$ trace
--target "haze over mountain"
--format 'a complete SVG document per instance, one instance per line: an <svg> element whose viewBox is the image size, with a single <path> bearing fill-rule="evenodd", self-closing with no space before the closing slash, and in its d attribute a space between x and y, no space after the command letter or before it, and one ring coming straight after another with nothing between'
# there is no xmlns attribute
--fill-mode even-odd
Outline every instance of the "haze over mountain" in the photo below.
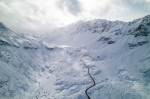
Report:
<svg viewBox="0 0 150 99"><path fill-rule="evenodd" d="M150 97L150 52L150 15L134 20L130 22L114 21L110 21L102 19L98 19L85 22L81 21L77 23L64 27L52 31L53 35L49 34L50 35L46 34L41 37L22 34L16 33L10 29L6 27L3 23L0 23L0 99L91 99L149 99Z"/></svg>
<svg viewBox="0 0 150 99"><path fill-rule="evenodd" d="M48 33L53 29L71 24L80 20L86 21L96 19L105 19L114 21L115 20L119 20L123 21L128 22L133 20L144 16L150 14L149 10L150 8L150 0L88 0L88 3L87 0L0 0L0 21L2 22L9 27L14 31L19 33L23 33L30 34L30 33L35 34L40 33L38 34Z"/></svg>

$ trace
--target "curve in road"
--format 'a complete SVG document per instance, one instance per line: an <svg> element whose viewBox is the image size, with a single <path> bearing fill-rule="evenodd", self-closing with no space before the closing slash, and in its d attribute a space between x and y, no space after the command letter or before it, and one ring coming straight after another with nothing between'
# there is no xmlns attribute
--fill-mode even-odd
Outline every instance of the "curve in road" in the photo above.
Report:
<svg viewBox="0 0 150 99"><path fill-rule="evenodd" d="M91 79L93 83L92 85L88 87L85 91L86 96L87 94L88 99L90 99L90 96L88 94L88 90L96 85L95 81L91 74L90 73L90 69L85 63L83 60L81 60L86 68L88 69L88 74Z"/></svg>

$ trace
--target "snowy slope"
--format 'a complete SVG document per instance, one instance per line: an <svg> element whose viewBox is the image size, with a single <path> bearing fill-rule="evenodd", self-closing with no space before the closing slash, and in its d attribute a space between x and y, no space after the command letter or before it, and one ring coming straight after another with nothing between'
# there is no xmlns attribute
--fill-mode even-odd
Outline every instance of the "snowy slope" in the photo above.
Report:
<svg viewBox="0 0 150 99"><path fill-rule="evenodd" d="M88 98L85 92L86 89L93 84L93 83L88 74L88 69L96 84L96 85L88 90L88 94L91 99L149 99L150 97L149 93L150 93L150 49L149 45L150 35L150 16L147 16L140 19L135 20L131 22L111 21L103 20L99 19L85 22L79 22L53 31L53 35L47 35L39 38L27 35L23 35L15 33L9 29L0 22L0 99L84 99Z"/></svg>

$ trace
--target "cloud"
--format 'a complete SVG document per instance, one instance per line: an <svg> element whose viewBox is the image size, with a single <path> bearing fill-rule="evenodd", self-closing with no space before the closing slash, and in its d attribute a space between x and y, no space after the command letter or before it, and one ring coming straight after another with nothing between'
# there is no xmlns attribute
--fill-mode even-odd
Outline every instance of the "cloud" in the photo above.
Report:
<svg viewBox="0 0 150 99"><path fill-rule="evenodd" d="M0 21L1 21L5 24L12 29L17 32L21 32L30 33L36 32L49 31L54 28L55 28L55 24L56 26L60 20L59 17L62 16L61 13L58 12L54 5L56 4L53 1L52 3L47 0L43 1L41 0L35 1L37 0L26 0L22 1L18 0L7 0L5 1L0 1Z"/></svg>
<svg viewBox="0 0 150 99"><path fill-rule="evenodd" d="M150 5L150 0L121 0L122 4L126 7L130 8L130 10L134 10L135 11L136 10L141 11L142 10L143 11L147 9L149 9Z"/></svg>
<svg viewBox="0 0 150 99"><path fill-rule="evenodd" d="M136 19L144 16L150 14L149 12L150 6L150 2L147 1L149 0L115 0L114 6L117 7L119 8L117 9L123 9L119 11L119 10L116 9L116 17L119 17L117 18L125 21L133 21L131 20ZM117 10L118 11L118 15L117 12Z"/></svg>
<svg viewBox="0 0 150 99"><path fill-rule="evenodd" d="M77 0L60 0L58 3L58 5L59 9L68 10L71 14L75 15L79 15L77 14L81 13L82 9L80 2Z"/></svg>
<svg viewBox="0 0 150 99"><path fill-rule="evenodd" d="M115 20L130 21L134 19L142 17L146 15L150 14L149 10L150 8L150 0L87 0L37 0L0 0L0 21L2 21L5 25L9 27L13 30L17 32L32 33L37 32L41 33L46 32L48 32L55 28L67 25L80 20L91 20L96 18L98 19L99 18L111 20Z"/></svg>

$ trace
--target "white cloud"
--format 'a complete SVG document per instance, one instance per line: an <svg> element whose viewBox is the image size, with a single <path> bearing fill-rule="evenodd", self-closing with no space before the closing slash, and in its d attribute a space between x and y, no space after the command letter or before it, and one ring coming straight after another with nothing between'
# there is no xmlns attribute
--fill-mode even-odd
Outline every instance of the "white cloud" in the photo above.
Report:
<svg viewBox="0 0 150 99"><path fill-rule="evenodd" d="M67 10L72 14L75 15L79 15L77 14L81 13L82 10L80 2L77 0L59 0L58 2L58 6L60 9Z"/></svg>
<svg viewBox="0 0 150 99"><path fill-rule="evenodd" d="M150 4L150 0L87 0L52 0L4 0L0 0L0 21L1 21L15 31L20 32L47 32L56 27L64 26L79 20L89 20L97 18L103 18L111 20L120 20L129 21L133 19L141 17L146 15L149 14Z"/></svg>

